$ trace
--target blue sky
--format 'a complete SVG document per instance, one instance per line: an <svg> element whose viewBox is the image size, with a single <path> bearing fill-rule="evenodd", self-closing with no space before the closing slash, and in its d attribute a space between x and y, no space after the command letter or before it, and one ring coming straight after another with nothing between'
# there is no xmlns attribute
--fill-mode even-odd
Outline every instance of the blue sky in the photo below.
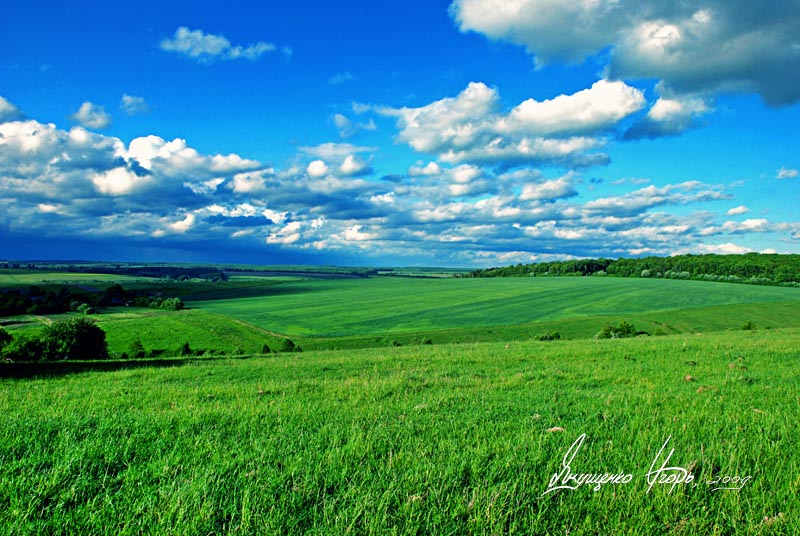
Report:
<svg viewBox="0 0 800 536"><path fill-rule="evenodd" d="M458 0L393 2L137 2L135 6L95 2L26 2L5 6L0 33L0 258L141 260L388 265L486 266L567 258L747 252L800 253L798 126L800 111L800 2L617 0L558 2L550 0Z"/></svg>

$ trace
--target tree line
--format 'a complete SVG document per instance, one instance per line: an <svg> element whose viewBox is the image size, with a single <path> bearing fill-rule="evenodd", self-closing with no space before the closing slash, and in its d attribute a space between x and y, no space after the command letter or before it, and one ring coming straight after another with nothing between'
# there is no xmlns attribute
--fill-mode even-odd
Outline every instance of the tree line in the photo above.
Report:
<svg viewBox="0 0 800 536"><path fill-rule="evenodd" d="M716 254L694 255L689 254L670 257L621 258L617 259L597 258L524 264L475 270L471 273L472 277L564 276L602 276L687 279L769 285L800 286L800 254L769 254L749 253L742 255L722 255Z"/></svg>
<svg viewBox="0 0 800 536"><path fill-rule="evenodd" d="M87 314L94 314L97 307L119 306L123 305L154 308L166 310L181 310L185 306L180 297L166 297L150 291L125 290L119 283L108 287L101 292L91 293L79 293L65 286L57 288L43 288L38 286L0 291L0 316L11 316L27 314L56 314L68 312L77 312Z"/></svg>

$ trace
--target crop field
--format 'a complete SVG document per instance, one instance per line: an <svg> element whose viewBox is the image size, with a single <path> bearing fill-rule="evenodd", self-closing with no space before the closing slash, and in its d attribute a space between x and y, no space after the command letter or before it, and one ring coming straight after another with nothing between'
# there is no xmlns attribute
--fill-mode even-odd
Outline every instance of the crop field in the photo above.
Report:
<svg viewBox="0 0 800 536"><path fill-rule="evenodd" d="M0 531L6 534L638 534L795 534L799 532L798 507L800 384L797 373L800 330L775 330L620 340L469 344L285 354L267 358L190 361L185 366L71 374L0 382ZM569 463L571 474L616 474L620 482L563 489L565 454L586 434Z"/></svg>
<svg viewBox="0 0 800 536"><path fill-rule="evenodd" d="M103 286L113 283L120 283L124 284L147 281L147 278L120 275L89 273L77 273L58 271L46 271L38 270L34 271L23 269L2 269L0 273L0 288L10 288L31 285L91 285L95 284Z"/></svg>
<svg viewBox="0 0 800 536"><path fill-rule="evenodd" d="M800 327L800 289L685 281L606 278L408 279L379 278L332 280L301 280L215 292L207 296L197 294L189 298L189 305L241 320L298 339L304 347L368 346L394 340L409 344L428 337L434 342L527 339L538 333L558 331L568 338L590 338L606 324L628 318L644 331L664 333L739 329L748 319L764 327Z"/></svg>

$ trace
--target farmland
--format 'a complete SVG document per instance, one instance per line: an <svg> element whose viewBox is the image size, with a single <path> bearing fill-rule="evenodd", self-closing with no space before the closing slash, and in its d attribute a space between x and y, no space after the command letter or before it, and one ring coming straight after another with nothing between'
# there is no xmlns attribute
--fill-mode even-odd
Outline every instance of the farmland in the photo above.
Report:
<svg viewBox="0 0 800 536"><path fill-rule="evenodd" d="M183 298L186 308L173 311L120 305L101 307L89 316L105 331L112 356L119 356L140 339L152 359L70 364L2 364L4 371L27 370L18 378L0 378L0 532L11 534L345 534L794 534L800 531L796 421L800 418L800 289L692 281L598 277L485 279L381 277L329 278L308 276L245 274L222 281L178 281L142 278L41 275L19 271L4 286L70 284L91 298L109 284ZM553 477L562 472L565 453L585 434L571 471L576 474L630 474L630 482L554 490ZM651 466L666 441L674 453L667 465L693 475L689 484L652 483ZM2 320L15 337L77 313L23 315ZM625 320L650 335L618 340L594 340L597 331ZM276 352L288 337L304 352ZM191 344L193 355L174 358L181 343ZM561 340L536 341L538 335L556 332ZM727 477L738 489L715 489Z"/></svg>

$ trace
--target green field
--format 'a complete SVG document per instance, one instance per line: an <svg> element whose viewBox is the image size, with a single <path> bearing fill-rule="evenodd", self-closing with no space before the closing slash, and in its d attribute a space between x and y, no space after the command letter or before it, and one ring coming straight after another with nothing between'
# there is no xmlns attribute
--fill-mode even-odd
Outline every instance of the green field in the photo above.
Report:
<svg viewBox="0 0 800 536"><path fill-rule="evenodd" d="M800 438L796 431L800 413L800 289L675 280L589 277L481 279L380 277L327 279L319 277L241 275L226 282L131 279L82 275L68 283L89 296L114 283L185 299L188 308L178 311L119 306L102 308L91 316L104 331L113 357L127 351L135 340L142 341L150 359L67 363L0 363L0 480L0 534L454 534L799 534ZM554 475L562 472L566 453L585 434L570 470L574 474L630 474L630 482L548 491ZM6 317L2 324L15 337L76 313ZM653 336L618 340L594 340L597 331L625 320ZM35 284L55 289L62 274L7 274L6 288ZM275 353L289 336L305 351ZM670 450L675 449L660 483L651 480ZM184 343L192 345L192 359L173 358ZM536 342L536 335L559 332L563 340ZM668 482L684 472L694 479L687 485ZM717 489L728 477L738 489Z"/></svg>
<svg viewBox="0 0 800 536"><path fill-rule="evenodd" d="M112 283L127 284L148 281L148 278L119 275L91 273L77 273L58 271L53 271L18 269L2 269L0 273L0 288L9 288L32 285L98 285L102 287Z"/></svg>
<svg viewBox="0 0 800 536"><path fill-rule="evenodd" d="M329 280L301 280L200 294L189 297L189 305L241 320L297 339L304 348L382 345L392 340L409 343L429 337L434 342L517 340L530 338L538 333L558 331L568 338L590 338L606 324L629 318L641 329L652 333L658 329L665 333L738 329L748 319L765 328L800 326L800 289L670 280L606 278L417 279L376 277L367 279Z"/></svg>
<svg viewBox="0 0 800 536"><path fill-rule="evenodd" d="M179 283L155 280L97 279L90 291L84 283L72 283L85 294L119 282L129 289L156 290L167 296L181 296L189 310L173 312L118 307L106 309L93 317L106 332L112 354L122 355L136 338L157 354L173 355L178 346L188 341L196 351L211 354L260 354L265 344L274 352L287 337L306 350L343 349L407 345L526 340L557 331L565 339L590 339L604 327L628 320L639 330L654 335L739 330L748 320L761 329L800 327L800 289L677 280L587 277L579 278L503 278L485 279L381 277L328 279L311 277L242 275L225 282L196 281ZM12 331L36 330L49 319L40 316L6 320L2 322ZM32 274L11 274L12 278L42 283L42 277L57 279L71 274L43 274L37 282ZM92 274L79 274L83 281L91 281Z"/></svg>
<svg viewBox="0 0 800 536"><path fill-rule="evenodd" d="M0 382L0 531L6 534L637 534L798 534L800 436L795 432L800 415L798 367L799 329L618 340L471 344L292 354L260 359L196 361L181 367L95 372ZM631 473L630 483L545 492L569 448L582 433L587 439L571 467L574 473ZM690 470L698 485L655 484L648 492L647 472L668 436L675 452L668 465ZM725 477L751 477L740 490L712 490Z"/></svg>

